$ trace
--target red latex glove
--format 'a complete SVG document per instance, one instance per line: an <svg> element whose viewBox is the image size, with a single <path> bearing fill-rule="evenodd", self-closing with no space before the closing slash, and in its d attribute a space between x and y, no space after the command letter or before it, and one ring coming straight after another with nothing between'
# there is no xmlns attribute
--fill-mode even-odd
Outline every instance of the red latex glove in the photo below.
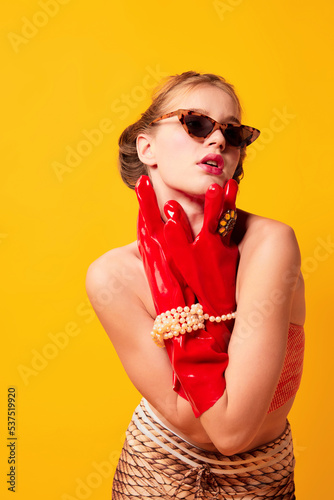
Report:
<svg viewBox="0 0 334 500"><path fill-rule="evenodd" d="M135 189L140 207L139 212L137 229L138 245L139 251L142 257L145 271L147 276L157 314L164 312L172 307L183 306L186 304L184 296L186 285L181 275L175 266L171 258L170 252L167 247L163 233L164 229L164 222L161 217L155 193L148 177L146 176L141 176L136 185ZM183 220L183 214L179 215Z"/></svg>
<svg viewBox="0 0 334 500"><path fill-rule="evenodd" d="M183 307L188 304L192 305L195 301L195 297L193 293L189 288L174 264L172 259L163 234L164 227L164 223L161 217L155 193L148 177L146 176L141 176L136 185L135 189L140 207L139 212L137 230L139 251L142 257L145 271L151 291L157 315L178 306ZM185 395L174 371L173 372L173 390L186 399ZM169 342L166 346L169 357L171 357L173 344ZM183 213L179 215L181 219L187 216Z"/></svg>
<svg viewBox="0 0 334 500"><path fill-rule="evenodd" d="M237 181L230 179L223 188L217 184L212 184L206 191L203 227L194 241L190 236L191 232L190 226L182 207L179 203L173 200L166 203L164 209L168 220L164 228L165 238L176 265L186 282L194 292L198 300L203 306L203 311L215 316L234 312L236 304L235 299L236 274L239 257L238 247L231 239L231 231L223 238L217 230L222 213L230 209L235 211L235 201L238 189Z"/></svg>
<svg viewBox="0 0 334 500"><path fill-rule="evenodd" d="M224 392L225 382L223 375L227 365L226 344L219 346L212 333L202 330L164 341L174 370L181 381L181 388L174 376L174 390L190 401L195 415L198 416L215 403ZM195 301L195 297L176 269L165 241L163 233L164 224L161 218L154 191L147 177L143 177L137 182L136 191L140 206L140 212L138 222L138 244L152 293L157 312L160 313L179 305L192 305ZM223 192L215 189L207 192L204 228L196 239L198 246L205 254L206 240L210 233L215 239L218 254L223 248L220 235L215 233L222 210ZM169 203L166 208L168 216L174 218L174 223L180 237L180 230L188 242L192 241L191 230L186 217L179 204ZM218 325L212 325L207 321L209 330ZM203 255L199 251L196 256L201 259ZM219 340L222 344L222 335L218 335ZM178 243L186 243L178 238ZM234 299L234 287L231 294ZM224 332L230 334L225 327ZM206 312L213 312L209 308ZM186 395L182 388L186 388Z"/></svg>
<svg viewBox="0 0 334 500"><path fill-rule="evenodd" d="M174 260L183 277L195 294L199 303L203 306L204 312L216 317L235 311L235 291L236 273L239 256L238 248L231 240L231 233L223 238L217 231L221 214L228 209L235 209L235 200L238 188L237 183L233 180L229 180L224 189L216 184L211 186L206 193L203 228L193 242L190 236L190 228L182 207L175 201L168 202L165 206L165 213L169 218L164 229L166 239ZM222 395L226 386L224 375L228 362L227 348L234 320L226 322L206 322L206 331L193 332L164 342L173 344L171 361L185 394L192 406L196 417L212 406Z"/></svg>

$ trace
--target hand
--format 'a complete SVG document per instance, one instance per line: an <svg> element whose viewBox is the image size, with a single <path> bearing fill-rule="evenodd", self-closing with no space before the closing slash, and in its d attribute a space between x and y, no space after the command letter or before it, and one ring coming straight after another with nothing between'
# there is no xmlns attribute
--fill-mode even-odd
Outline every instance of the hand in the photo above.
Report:
<svg viewBox="0 0 334 500"><path fill-rule="evenodd" d="M200 415L214 404L221 396L225 389L224 372L227 366L228 358L225 347L219 347L215 338L210 331L201 330L180 336L165 341L167 352L172 364L174 373L174 390L190 402L196 417ZM157 311L162 312L178 305L183 306L182 296L185 304L190 305L195 302L194 294L175 266L164 237L164 224L161 218L154 191L147 178L140 178L136 190L140 206L140 212L138 224L138 232L139 248L142 255L145 269L151 288ZM206 206L203 230L199 234L203 251L206 247L207 229L212 233L217 227L222 208L221 199L213 195ZM192 233L184 211L177 206L178 213L174 220L182 229L182 233L188 243L192 242ZM207 323L207 330L212 330L214 325ZM178 302L170 303L176 297ZM221 251L221 238L218 234L220 246ZM207 196L208 200L211 194L209 190ZM178 251L182 252L182 248L178 247ZM218 329L226 331L226 327Z"/></svg>
<svg viewBox="0 0 334 500"><path fill-rule="evenodd" d="M235 310L236 301L235 297L236 279L236 274L239 256L238 247L231 239L231 232L223 238L217 230L222 213L228 210L235 210L235 200L238 188L236 181L230 179L223 189L217 184L212 184L206 192L203 227L193 242L189 235L191 233L188 221L180 204L174 200L165 204L165 213L169 218L164 228L165 238L176 265L186 282L196 295L198 302L202 304L205 313L215 316L231 313ZM232 329L233 321L226 324Z"/></svg>
<svg viewBox="0 0 334 500"><path fill-rule="evenodd" d="M174 307L183 306L189 301L194 302L194 296L187 286L183 278L175 266L166 243L164 235L164 223L161 217L155 193L148 177L146 176L141 176L136 185L135 189L139 203L138 230L138 248L143 260L143 264L150 287L157 314L159 314ZM180 214L180 218L182 221L185 215Z"/></svg>
<svg viewBox="0 0 334 500"><path fill-rule="evenodd" d="M189 224L182 208L176 201L170 201L165 206L165 213L169 220L164 227L165 238L176 265L186 282L190 287L203 307L205 312L216 317L235 311L235 292L236 274L239 256L238 247L231 239L231 232L223 238L218 231L219 221L223 213L229 210L235 210L235 200L238 188L237 183L233 180L229 180L223 189L217 184L211 185L206 193L203 228L193 242ZM205 329L172 339L173 346L171 362L186 396L192 406L195 416L199 416L216 402L224 393L226 385L224 373L228 364L227 348L233 325L233 319L228 322L213 323L207 320Z"/></svg>
<svg viewBox="0 0 334 500"><path fill-rule="evenodd" d="M165 241L163 230L164 228L164 223L161 217L155 193L148 177L146 176L141 176L136 185L135 189L139 204L138 229L137 228L138 240L138 247L142 258L145 271L151 291L157 315L178 306L184 307L187 304L193 304L195 300L194 294L189 288L175 266ZM185 395L174 371L173 372L173 390L186 399ZM173 343L166 341L166 348L170 359L172 358Z"/></svg>
<svg viewBox="0 0 334 500"><path fill-rule="evenodd" d="M215 316L235 312L235 291L236 273L239 255L237 246L231 241L231 233L222 238L217 230L222 213L229 209L235 211L235 200L238 187L236 181L230 180L223 189L217 184L210 186L206 194L203 226L198 236L192 241L190 226L182 208L176 201L170 201L165 206L165 213L169 218L164 228L166 240L178 268L184 279L194 292L198 301L202 304L205 313ZM208 409L223 395L226 385L224 374L228 364L227 348L233 325L233 320L226 322L214 322L207 321L205 330L200 330L174 338L170 341L173 345L171 361L185 394L191 404L196 418Z"/></svg>

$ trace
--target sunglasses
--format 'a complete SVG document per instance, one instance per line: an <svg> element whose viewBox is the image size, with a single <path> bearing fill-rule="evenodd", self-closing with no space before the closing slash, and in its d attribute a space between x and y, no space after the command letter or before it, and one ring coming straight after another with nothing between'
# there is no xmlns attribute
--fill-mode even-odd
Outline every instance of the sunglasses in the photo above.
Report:
<svg viewBox="0 0 334 500"><path fill-rule="evenodd" d="M159 121L176 115L185 130L192 138L201 138L205 139L215 131L219 129L225 138L229 145L239 148L245 147L252 143L259 137L260 133L258 129L244 125L222 124L207 116L194 111L189 110L179 109L179 110L166 114L152 121L150 124L151 125Z"/></svg>

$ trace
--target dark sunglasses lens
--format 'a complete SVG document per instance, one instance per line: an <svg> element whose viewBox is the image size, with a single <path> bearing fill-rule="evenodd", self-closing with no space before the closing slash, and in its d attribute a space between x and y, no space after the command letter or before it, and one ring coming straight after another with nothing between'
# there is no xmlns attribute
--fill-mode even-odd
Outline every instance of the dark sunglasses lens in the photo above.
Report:
<svg viewBox="0 0 334 500"><path fill-rule="evenodd" d="M249 145L257 137L253 137L253 129L246 126L235 126L231 125L226 128L224 135L229 144L236 147L240 147Z"/></svg>
<svg viewBox="0 0 334 500"><path fill-rule="evenodd" d="M190 134L196 137L206 137L210 133L213 128L213 125L209 119L204 116L185 115L184 120L188 130Z"/></svg>

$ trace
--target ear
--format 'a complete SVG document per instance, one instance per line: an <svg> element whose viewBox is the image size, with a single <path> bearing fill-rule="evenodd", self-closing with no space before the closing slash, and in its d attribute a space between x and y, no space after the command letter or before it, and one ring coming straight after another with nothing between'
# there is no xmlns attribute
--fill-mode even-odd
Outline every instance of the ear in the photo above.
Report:
<svg viewBox="0 0 334 500"><path fill-rule="evenodd" d="M155 166L157 163L155 158L154 149L154 141L152 137L146 134L139 134L136 143L138 156L141 162L149 166Z"/></svg>

